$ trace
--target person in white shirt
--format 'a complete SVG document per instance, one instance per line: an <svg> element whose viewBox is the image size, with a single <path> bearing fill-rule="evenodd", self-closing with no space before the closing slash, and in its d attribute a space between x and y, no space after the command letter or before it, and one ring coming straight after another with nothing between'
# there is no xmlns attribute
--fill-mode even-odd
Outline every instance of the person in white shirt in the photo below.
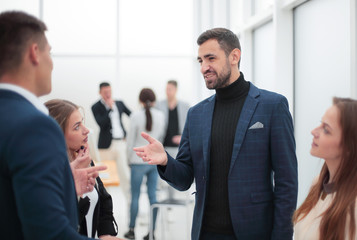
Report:
<svg viewBox="0 0 357 240"><path fill-rule="evenodd" d="M101 159L106 160L115 160L117 164L117 168L120 181L120 187L122 188L126 198L129 198L130 176L130 171L126 163L126 131L122 119L123 114L130 116L131 112L127 106L125 105L123 101L113 100L112 95L112 90L110 84L107 82L102 82L99 86L99 92L101 99L94 104L91 108L96 121L100 128L98 143L99 154Z"/></svg>

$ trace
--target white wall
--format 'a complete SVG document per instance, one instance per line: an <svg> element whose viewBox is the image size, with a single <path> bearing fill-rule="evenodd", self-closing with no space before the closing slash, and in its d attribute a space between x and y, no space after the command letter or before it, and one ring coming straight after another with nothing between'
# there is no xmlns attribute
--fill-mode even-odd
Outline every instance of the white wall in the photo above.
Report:
<svg viewBox="0 0 357 240"><path fill-rule="evenodd" d="M108 0L104 1L94 0L1 0L0 11L7 10L23 10L43 19L48 28L47 36L52 48L52 56L54 63L52 78L53 91L47 96L43 97L43 101L55 98L62 98L70 100L84 108L86 116L86 125L93 130L96 137L99 130L91 111L91 105L99 99L99 83L106 80L112 84L114 98L123 100L132 111L138 109L138 95L142 87L150 87L155 91L158 100L165 98L165 90L167 79L177 79L179 86L178 97L193 105L201 99L199 81L203 81L197 73L198 65L196 59L194 20L196 15L192 0L150 0ZM124 124L129 124L127 117Z"/></svg>
<svg viewBox="0 0 357 240"><path fill-rule="evenodd" d="M255 84L261 88L266 89L272 91L276 90L275 86L274 69L274 42L273 25L272 21L271 21L253 30L253 76L252 80Z"/></svg>
<svg viewBox="0 0 357 240"><path fill-rule="evenodd" d="M108 0L104 1L94 0L1 0L0 11L7 10L23 10L44 20L48 28L47 36L52 47L52 56L54 63L54 68L52 76L53 89L50 95L43 97L43 101L55 98L64 98L72 101L84 108L86 115L86 125L93 130L96 137L99 130L90 109L92 104L99 99L98 86L101 81L109 81L112 85L114 98L123 100L133 110L139 109L138 94L142 87L151 87L155 92L159 100L165 98L165 88L167 80L176 79L179 84L178 96L192 105L215 93L206 89L196 58L198 48L196 42L198 35L209 28L218 27L231 27L231 13L236 14L231 8L237 0L200 0L196 1L186 0L129 0ZM126 126L129 119L124 119Z"/></svg>
<svg viewBox="0 0 357 240"><path fill-rule="evenodd" d="M350 97L357 98L356 55L356 27L357 23L356 16L357 7L355 0L282 0L266 1L263 5L261 0L239 0L236 10L241 17L239 24L234 25L241 36L243 57L242 68L246 70L246 74L257 86L281 93L288 98L291 113L294 117L297 152L299 171L299 182L298 205L304 200L311 184L312 179L318 174L323 161L310 156L309 151L312 138L310 132L319 122L324 112L331 104L332 96Z"/></svg>
<svg viewBox="0 0 357 240"><path fill-rule="evenodd" d="M350 47L349 43L350 39L349 29L350 23L349 4L349 0L314 0L305 3L294 10L294 18L295 66L295 136L297 144L297 155L299 162L299 203L305 198L312 181L318 174L324 161L313 157L309 154L312 140L311 130L320 124L321 118L325 111L332 103L332 96L350 97L350 85L351 81L350 74Z"/></svg>

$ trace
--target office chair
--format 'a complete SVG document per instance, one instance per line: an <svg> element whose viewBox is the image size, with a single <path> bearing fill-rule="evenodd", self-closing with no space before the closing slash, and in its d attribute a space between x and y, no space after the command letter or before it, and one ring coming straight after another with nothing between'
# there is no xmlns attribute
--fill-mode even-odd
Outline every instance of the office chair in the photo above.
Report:
<svg viewBox="0 0 357 240"><path fill-rule="evenodd" d="M191 214L191 206L190 206L193 202L193 200L188 195L190 191L188 189L185 199L175 199L173 195L174 189L170 186L168 186L168 198L151 205L150 208L150 217L149 236L149 240L153 240L153 234L154 230L153 227L153 223L154 209L158 209L159 214L161 214L161 234L162 238L160 239L170 239L165 237L165 226L164 215L167 210L173 208L178 207L182 207L186 209L186 220L185 218L186 224L185 222L186 230L186 235L187 235L186 239L190 239L190 232Z"/></svg>

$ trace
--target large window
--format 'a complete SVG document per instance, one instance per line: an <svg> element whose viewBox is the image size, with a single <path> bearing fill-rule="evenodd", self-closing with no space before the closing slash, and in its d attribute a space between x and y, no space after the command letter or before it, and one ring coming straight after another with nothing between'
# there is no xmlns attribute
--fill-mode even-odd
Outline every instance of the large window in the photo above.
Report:
<svg viewBox="0 0 357 240"><path fill-rule="evenodd" d="M43 0L43 18L49 29L48 33L48 37L51 44L53 54L58 55L114 55L116 54L117 32L117 0L108 0L104 1L96 0Z"/></svg>
<svg viewBox="0 0 357 240"><path fill-rule="evenodd" d="M318 175L323 161L309 155L312 139L311 130L320 124L321 118L326 110L332 103L332 96L350 97L350 68L349 59L350 55L349 16L349 0L314 0L309 1L295 9L294 16L295 68L295 134L297 145L297 154L299 162L299 187L300 191L299 198L299 203L305 198L314 177Z"/></svg>
<svg viewBox="0 0 357 240"><path fill-rule="evenodd" d="M274 42L273 25L272 21L271 21L254 30L253 35L253 74L254 84L260 88L261 88L273 91L275 90L274 73Z"/></svg>

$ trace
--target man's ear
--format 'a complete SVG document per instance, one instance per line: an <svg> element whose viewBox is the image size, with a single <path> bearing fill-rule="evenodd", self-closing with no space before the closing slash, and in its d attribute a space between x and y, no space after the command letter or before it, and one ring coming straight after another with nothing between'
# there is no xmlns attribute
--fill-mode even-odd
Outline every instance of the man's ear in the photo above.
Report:
<svg viewBox="0 0 357 240"><path fill-rule="evenodd" d="M31 62L36 65L39 63L39 48L37 43L32 43L29 47L29 57Z"/></svg>
<svg viewBox="0 0 357 240"><path fill-rule="evenodd" d="M238 65L241 55L241 51L237 48L233 49L230 55L231 57L231 64L234 65Z"/></svg>

